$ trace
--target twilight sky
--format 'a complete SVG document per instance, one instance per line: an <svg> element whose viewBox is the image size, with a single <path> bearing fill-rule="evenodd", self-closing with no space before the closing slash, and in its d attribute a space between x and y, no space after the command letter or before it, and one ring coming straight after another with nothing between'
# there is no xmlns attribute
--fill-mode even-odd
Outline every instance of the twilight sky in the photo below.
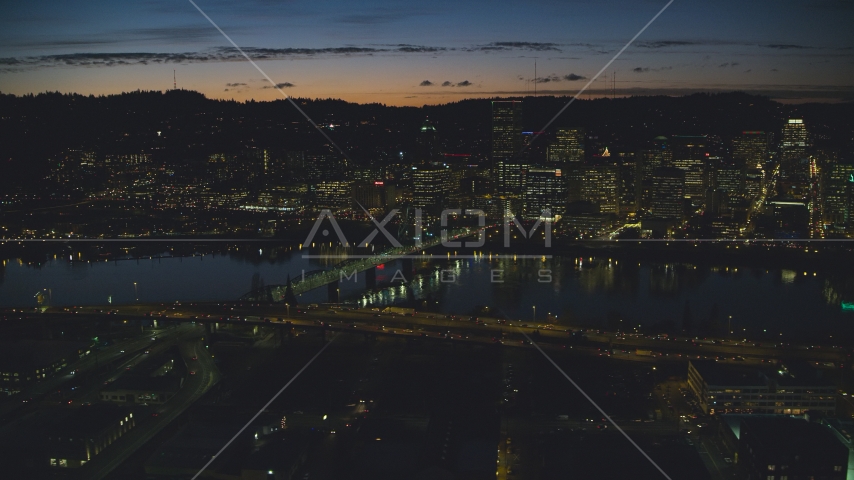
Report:
<svg viewBox="0 0 854 480"><path fill-rule="evenodd" d="M197 4L291 96L332 98L399 105L437 104L469 97L533 94L535 56L537 65L536 89L543 94L573 95L666 4L668 0L540 0L498 1L294 0L196 0ZM101 0L1 0L0 5L0 92L19 94L52 91L105 94L134 90L165 90L172 87L172 72L176 68L179 88L198 90L212 98L269 100L282 97L187 0L144 0L124 2ZM588 90L586 97L610 94L612 73L616 73L617 94L682 94L697 91L746 90L794 102L854 100L854 0L676 0Z"/></svg>

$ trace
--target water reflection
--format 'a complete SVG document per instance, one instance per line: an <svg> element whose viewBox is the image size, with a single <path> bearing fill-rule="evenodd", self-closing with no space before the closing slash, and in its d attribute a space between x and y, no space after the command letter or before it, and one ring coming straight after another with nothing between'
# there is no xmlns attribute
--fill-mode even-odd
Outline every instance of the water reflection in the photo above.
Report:
<svg viewBox="0 0 854 480"><path fill-rule="evenodd" d="M726 328L730 316L741 332L759 329L816 330L852 329L854 317L841 312L840 302L854 300L854 278L844 272L823 273L790 269L764 269L722 265L714 266L685 263L638 262L621 258L596 257L530 258L486 254L466 258L449 258L427 255L410 262L393 261L376 269L376 280L368 287L364 272L358 275L358 281L341 281L340 299L366 305L406 305L448 313L464 314L486 305L512 318L547 320L547 314L558 321L594 325L652 325L667 321L684 330L687 308L693 329L699 332ZM111 257L104 261L92 256L99 250L70 252L37 264L9 260L0 270L0 306L33 306L33 292L51 288L55 305L102 304L110 296L115 304L141 302L234 300L259 285L285 284L289 274L295 281L305 272L335 265L353 252L339 247L319 246L313 249L301 249L297 246L242 245L218 248L205 254L192 250L168 249L159 253L149 250L151 258ZM325 287L301 295L302 303L331 302ZM328 260L304 258L306 254L337 256Z"/></svg>

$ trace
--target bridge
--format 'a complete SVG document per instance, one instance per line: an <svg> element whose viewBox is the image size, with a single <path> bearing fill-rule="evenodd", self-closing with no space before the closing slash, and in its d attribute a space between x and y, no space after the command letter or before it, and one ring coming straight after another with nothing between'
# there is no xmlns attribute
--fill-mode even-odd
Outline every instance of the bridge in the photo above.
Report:
<svg viewBox="0 0 854 480"><path fill-rule="evenodd" d="M368 275L368 280L375 277L373 270L376 266L388 263L403 258L408 258L413 255L443 243L441 238L435 238L419 245L410 246L392 247L372 255L359 255L346 259L327 270L314 270L302 273L291 282L291 290L295 296L329 284L333 294L340 280L353 278L354 273L369 271L373 273ZM240 301L267 303L281 303L286 301L288 284L264 286L240 296ZM466 228L452 231L446 240L450 241L483 233L486 227L475 229Z"/></svg>

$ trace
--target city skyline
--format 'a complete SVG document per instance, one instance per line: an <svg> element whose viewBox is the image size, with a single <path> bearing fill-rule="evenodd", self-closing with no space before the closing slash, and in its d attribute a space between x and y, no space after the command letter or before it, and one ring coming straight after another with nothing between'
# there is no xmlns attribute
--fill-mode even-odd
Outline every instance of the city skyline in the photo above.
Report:
<svg viewBox="0 0 854 480"><path fill-rule="evenodd" d="M336 3L309 5L245 2L238 8L219 2L197 3L290 95L305 98L341 98L353 102L416 106L451 102L465 98L533 95L575 95L666 2L536 2L526 8L512 4L432 2L429 6L380 1L357 7ZM0 92L18 94L56 91L98 95L137 90L166 90L173 87L173 69L177 74L177 87L203 92L209 99L270 100L282 97L189 3L147 2L127 7L94 1L79 5L14 5L4 18L0 62ZM675 2L590 87L583 98L614 95L687 94L692 92L745 90L789 102L851 100L854 93L847 80L854 72L844 19L853 11L850 3L827 1L779 4L771 13L764 7L725 1L710 5Z"/></svg>

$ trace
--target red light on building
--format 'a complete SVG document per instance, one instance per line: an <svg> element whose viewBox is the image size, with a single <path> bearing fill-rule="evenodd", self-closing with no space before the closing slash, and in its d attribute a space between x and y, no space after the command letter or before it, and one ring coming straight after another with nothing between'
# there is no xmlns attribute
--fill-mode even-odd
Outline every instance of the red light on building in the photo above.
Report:
<svg viewBox="0 0 854 480"><path fill-rule="evenodd" d="M382 181L375 181L374 184L375 185L379 186L384 185L384 182Z"/></svg>

